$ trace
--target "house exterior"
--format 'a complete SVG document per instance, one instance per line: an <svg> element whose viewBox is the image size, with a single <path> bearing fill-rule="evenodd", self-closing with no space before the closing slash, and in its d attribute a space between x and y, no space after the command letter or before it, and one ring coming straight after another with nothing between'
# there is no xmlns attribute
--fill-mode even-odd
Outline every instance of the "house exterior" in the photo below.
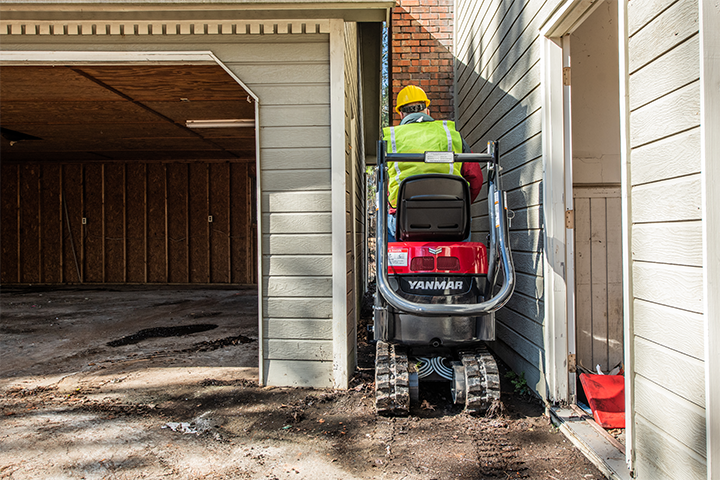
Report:
<svg viewBox="0 0 720 480"><path fill-rule="evenodd" d="M609 371L622 361L626 380L626 464L636 479L720 478L717 368L717 250L712 239L717 231L718 212L713 185L717 175L718 141L711 132L718 131L719 65L717 26L720 20L718 5L704 0L646 2L534 1L511 2L459 0L450 6L442 1L421 4L401 0L393 16L393 88L415 83L430 89L446 81L439 45L454 57L454 109L439 109L432 112L452 118L474 151L481 151L488 140L498 140L509 207L514 211L510 237L517 274L514 298L497 315L497 341L491 346L496 354L527 379L538 395L552 405L574 404L583 397L575 366ZM473 207L473 237L482 241L487 233L487 206L482 195ZM426 65L436 66L436 84L422 73Z"/></svg>
<svg viewBox="0 0 720 480"><path fill-rule="evenodd" d="M355 364L355 327L364 270L364 157L379 134L380 29L390 2L122 2L1 2L0 71L2 75L2 284L257 284L259 296L260 380L264 384L346 388Z"/></svg>
<svg viewBox="0 0 720 480"><path fill-rule="evenodd" d="M510 232L518 278L517 290L508 306L498 314L498 339L492 349L516 371L522 371L537 393L551 404L575 403L580 395L574 366L609 370L622 359L626 381L626 458L629 470L639 479L693 479L720 478L717 366L718 329L716 241L718 214L714 181L717 177L719 100L718 5L704 0L635 2L550 1L482 2L460 0L454 5L455 115L460 131L476 150L488 140L499 139L509 206L515 213ZM478 235L483 236L486 204L477 204Z"/></svg>

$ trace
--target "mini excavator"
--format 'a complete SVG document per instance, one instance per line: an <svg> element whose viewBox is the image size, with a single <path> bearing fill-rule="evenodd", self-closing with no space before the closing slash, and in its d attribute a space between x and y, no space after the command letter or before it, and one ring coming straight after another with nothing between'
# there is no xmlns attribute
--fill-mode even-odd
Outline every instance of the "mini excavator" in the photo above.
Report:
<svg viewBox="0 0 720 480"><path fill-rule="evenodd" d="M449 381L452 400L470 414L484 414L500 401L500 381L497 364L484 342L495 340L495 312L506 304L514 291L515 275L509 244L509 221L505 194L501 188L498 143L489 141L486 153L427 152L423 153L386 153L386 142L381 140L378 144L377 186L380 197L376 234L377 284L371 329L376 343L375 373L377 413L384 415L407 415L413 402L419 401L419 385L431 381ZM396 242L387 242L387 167L388 162L419 162L436 163L469 162L487 163L487 188L490 231L487 243L466 241L470 236L471 202L468 183L458 175L425 174L408 177L399 186L396 216Z"/></svg>

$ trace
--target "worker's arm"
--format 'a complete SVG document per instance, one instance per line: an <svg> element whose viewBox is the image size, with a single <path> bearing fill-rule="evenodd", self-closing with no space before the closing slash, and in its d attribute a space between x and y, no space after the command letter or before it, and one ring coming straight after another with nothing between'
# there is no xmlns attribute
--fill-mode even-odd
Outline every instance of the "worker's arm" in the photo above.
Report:
<svg viewBox="0 0 720 480"><path fill-rule="evenodd" d="M471 196L471 202L474 202L481 190L483 182L483 176L481 167L479 163L467 162L462 164L461 174L469 184Z"/></svg>
<svg viewBox="0 0 720 480"><path fill-rule="evenodd" d="M461 173L462 177L468 181L471 195L471 202L474 202L479 194L482 187L483 181L482 166L478 163L470 162L462 163ZM463 153L472 153L464 139L462 140L463 146Z"/></svg>

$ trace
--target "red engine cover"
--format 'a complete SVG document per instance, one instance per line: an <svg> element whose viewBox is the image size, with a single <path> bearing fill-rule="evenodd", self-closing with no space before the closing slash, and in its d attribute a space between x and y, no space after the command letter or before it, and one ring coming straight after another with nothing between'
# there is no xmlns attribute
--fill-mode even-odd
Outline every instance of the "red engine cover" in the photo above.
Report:
<svg viewBox="0 0 720 480"><path fill-rule="evenodd" d="M448 273L473 274L487 274L488 264L487 249L483 243L475 242L393 242L388 244L388 274Z"/></svg>

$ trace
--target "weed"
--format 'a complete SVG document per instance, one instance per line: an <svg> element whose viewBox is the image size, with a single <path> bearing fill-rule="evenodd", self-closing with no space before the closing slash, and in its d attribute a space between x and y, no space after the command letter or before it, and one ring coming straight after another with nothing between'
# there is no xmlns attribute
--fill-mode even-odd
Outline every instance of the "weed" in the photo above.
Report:
<svg viewBox="0 0 720 480"><path fill-rule="evenodd" d="M531 391L524 376L524 372L520 372L519 376L513 371L508 371L505 375L511 382L514 388L514 393L523 396L531 396Z"/></svg>

